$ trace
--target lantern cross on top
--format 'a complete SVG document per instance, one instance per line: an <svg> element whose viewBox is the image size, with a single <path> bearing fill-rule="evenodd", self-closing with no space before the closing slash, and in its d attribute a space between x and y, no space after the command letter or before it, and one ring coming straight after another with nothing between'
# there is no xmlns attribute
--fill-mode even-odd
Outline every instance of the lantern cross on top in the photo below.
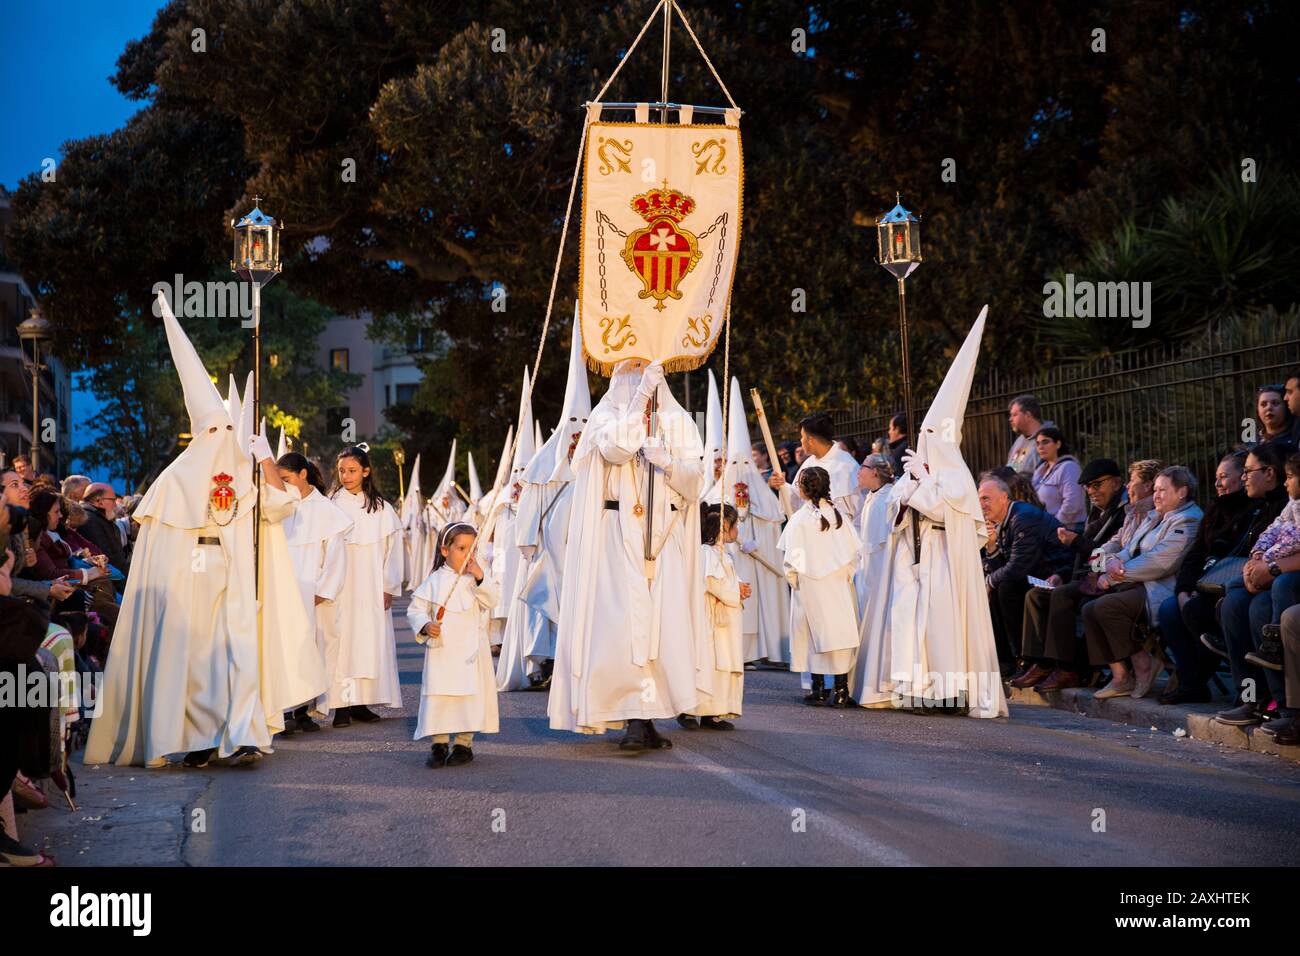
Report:
<svg viewBox="0 0 1300 956"><path fill-rule="evenodd" d="M920 238L919 218L901 205L901 196L896 193L896 205L877 221L879 264L900 280L907 278L922 262Z"/></svg>
<svg viewBox="0 0 1300 956"><path fill-rule="evenodd" d="M231 269L246 280L261 284L267 283L281 271L280 248L282 224L259 209L261 197L254 195L254 209L241 218L231 221L234 245Z"/></svg>

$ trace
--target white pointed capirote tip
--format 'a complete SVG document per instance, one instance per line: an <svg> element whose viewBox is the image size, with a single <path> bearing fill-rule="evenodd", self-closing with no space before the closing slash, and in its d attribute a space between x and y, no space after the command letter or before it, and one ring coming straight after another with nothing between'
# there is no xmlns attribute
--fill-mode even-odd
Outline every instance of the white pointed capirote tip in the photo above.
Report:
<svg viewBox="0 0 1300 956"><path fill-rule="evenodd" d="M518 421L516 451L510 466L512 474L521 471L531 459L536 450L536 440L529 392L530 388L530 377L528 367L524 367Z"/></svg>
<svg viewBox="0 0 1300 956"><path fill-rule="evenodd" d="M725 428L722 418L722 410L719 391L712 370L708 368L707 373L708 386L706 404L705 434L704 439L706 455L713 459L722 456L725 446Z"/></svg>
<svg viewBox="0 0 1300 956"><path fill-rule="evenodd" d="M157 298L173 363L181 383L187 412L190 419L190 433L196 435L210 427L235 423L197 352L173 313L163 292L159 291Z"/></svg>
<svg viewBox="0 0 1300 956"><path fill-rule="evenodd" d="M472 500L478 501L482 496L483 492L474 462L472 451L467 456L467 467L469 486L469 494Z"/></svg>
<svg viewBox="0 0 1300 956"><path fill-rule="evenodd" d="M728 461L733 463L749 461L752 445L744 408L741 389L737 378L732 376L728 412Z"/></svg>
<svg viewBox="0 0 1300 956"><path fill-rule="evenodd" d="M247 449L249 441L254 432L254 375L251 370L246 377L245 388L242 395L242 403L240 416L236 423L237 440L241 449Z"/></svg>
<svg viewBox="0 0 1300 956"><path fill-rule="evenodd" d="M959 433L964 417L978 359L988 308L985 304L954 359L922 422L922 427L942 429L951 434L952 429L946 423L954 423Z"/></svg>
<svg viewBox="0 0 1300 956"><path fill-rule="evenodd" d="M277 461L290 451L289 446L286 436L284 426L280 426L277 444L276 457ZM263 424L263 431L265 431L265 424Z"/></svg>

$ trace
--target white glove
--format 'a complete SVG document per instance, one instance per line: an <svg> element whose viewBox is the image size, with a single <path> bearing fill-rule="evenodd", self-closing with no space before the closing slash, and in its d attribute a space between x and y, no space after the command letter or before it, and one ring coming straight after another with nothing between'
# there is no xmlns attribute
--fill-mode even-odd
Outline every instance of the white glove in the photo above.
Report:
<svg viewBox="0 0 1300 956"><path fill-rule="evenodd" d="M666 468L672 464L672 457L669 451L664 445L661 439L651 438L646 440L642 447L642 451L646 459L651 465L661 468Z"/></svg>
<svg viewBox="0 0 1300 956"><path fill-rule="evenodd" d="M273 456L268 440L263 434L254 434L250 436L249 445L249 449L256 462L260 463L267 459L271 459Z"/></svg>
<svg viewBox="0 0 1300 956"><path fill-rule="evenodd" d="M740 543L740 551L745 554L750 554L758 550L759 546L757 540L750 539Z"/></svg>
<svg viewBox="0 0 1300 956"><path fill-rule="evenodd" d="M649 364L644 370L641 381L638 386L636 395L640 402L645 402L655 393L659 385L663 383L665 379L662 365L658 363Z"/></svg>
<svg viewBox="0 0 1300 956"><path fill-rule="evenodd" d="M910 475L918 481L924 480L926 473L924 465L917 457L917 453L912 449L908 448L905 452L901 460L906 474Z"/></svg>

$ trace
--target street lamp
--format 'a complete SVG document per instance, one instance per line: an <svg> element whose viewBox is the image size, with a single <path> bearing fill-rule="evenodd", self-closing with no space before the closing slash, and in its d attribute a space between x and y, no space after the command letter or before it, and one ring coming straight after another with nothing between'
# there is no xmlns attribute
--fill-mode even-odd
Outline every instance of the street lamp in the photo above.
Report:
<svg viewBox="0 0 1300 956"><path fill-rule="evenodd" d="M263 285L270 282L281 270L280 249L282 224L259 209L260 196L254 196L254 209L239 219L232 220L233 242L232 271L252 284L252 320L254 351L253 402L253 423L260 423L260 292ZM253 463L253 485L257 492L254 509L255 586L260 587L259 558L260 532L260 482L258 478L258 465Z"/></svg>
<svg viewBox="0 0 1300 956"><path fill-rule="evenodd" d="M906 436L909 447L914 447L912 430L915 423L911 385L909 354L909 341L905 299L905 281L922 262L919 218L901 205L901 197L896 192L896 205L876 222L878 244L879 264L897 279L901 344L901 358L906 424ZM913 538L915 563L919 563L920 555L919 523L913 509Z"/></svg>
<svg viewBox="0 0 1300 956"><path fill-rule="evenodd" d="M50 323L45 319L39 306L35 306L31 309L29 317L16 328L21 341L31 341L32 359L30 365L32 377L33 408L30 449L32 471L39 474L39 374L46 367L40 363L40 342L52 340Z"/></svg>

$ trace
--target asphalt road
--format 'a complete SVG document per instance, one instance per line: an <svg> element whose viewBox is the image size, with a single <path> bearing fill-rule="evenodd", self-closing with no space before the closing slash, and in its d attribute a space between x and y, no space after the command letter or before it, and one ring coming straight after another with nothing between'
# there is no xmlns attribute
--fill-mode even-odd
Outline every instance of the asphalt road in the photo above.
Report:
<svg viewBox="0 0 1300 956"><path fill-rule="evenodd" d="M834 711L803 706L796 675L766 671L746 674L745 713L734 732L684 731L670 721L659 725L675 742L675 749L630 756L616 751L614 737L584 738L548 730L543 693L501 695L501 734L478 739L472 765L432 770L423 765L429 744L413 740L422 653L399 616L399 652L405 708L378 723L287 738L256 767L155 771L84 768L80 812L49 810L23 816L35 825L25 832L63 864L316 865L638 864L643 865L1283 865L1300 860L1300 764L1040 707L1014 706L1009 721L873 711Z"/></svg>

